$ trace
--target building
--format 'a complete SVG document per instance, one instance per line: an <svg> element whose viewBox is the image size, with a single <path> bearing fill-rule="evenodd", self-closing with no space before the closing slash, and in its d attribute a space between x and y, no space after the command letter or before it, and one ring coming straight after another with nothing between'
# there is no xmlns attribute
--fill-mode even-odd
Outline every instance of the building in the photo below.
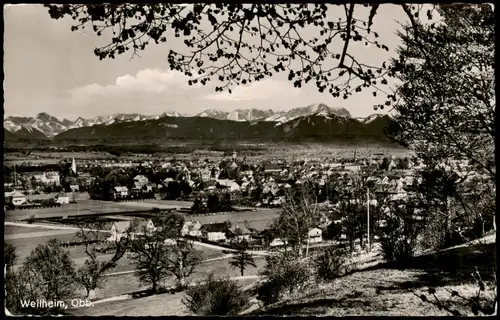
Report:
<svg viewBox="0 0 500 320"><path fill-rule="evenodd" d="M52 185L59 186L60 184L60 177L58 172L45 172L47 173L36 174L33 176L37 182L40 182L45 185Z"/></svg>
<svg viewBox="0 0 500 320"><path fill-rule="evenodd" d="M6 193L6 198L15 206L19 206L27 203L27 201L26 196L22 193L18 191L15 191L7 195Z"/></svg>
<svg viewBox="0 0 500 320"><path fill-rule="evenodd" d="M201 237L202 235L201 229L202 225L199 221L186 221L183 226L181 233L182 237L187 235L193 237Z"/></svg>
<svg viewBox="0 0 500 320"><path fill-rule="evenodd" d="M133 180L134 180L134 184L137 188L141 188L145 185L149 183L149 179L143 175L138 175L136 176L135 176Z"/></svg>
<svg viewBox="0 0 500 320"><path fill-rule="evenodd" d="M200 230L203 238L209 241L219 242L227 240L226 239L226 235L229 231L228 227L226 223L215 223L211 224L207 224L203 225L202 226Z"/></svg>
<svg viewBox="0 0 500 320"><path fill-rule="evenodd" d="M125 186L117 186L113 188L113 197L115 198L119 198L128 197L129 193L129 191L127 187Z"/></svg>
<svg viewBox="0 0 500 320"><path fill-rule="evenodd" d="M56 203L63 204L68 204L70 203L70 199L69 195L68 195L64 193L61 193L56 196Z"/></svg>
<svg viewBox="0 0 500 320"><path fill-rule="evenodd" d="M229 228L229 234L234 240L238 241L247 240L245 241L250 241L252 233L249 229L244 226L234 225Z"/></svg>
<svg viewBox="0 0 500 320"><path fill-rule="evenodd" d="M322 230L319 228L313 228L309 230L308 235L308 239L305 240L306 244L308 242L309 244L314 243L318 243L322 242Z"/></svg>
<svg viewBox="0 0 500 320"><path fill-rule="evenodd" d="M114 222L111 227L110 230L111 236L106 240L112 242L119 241L124 234L125 234L127 230L130 226L130 221L117 221L119 222Z"/></svg>

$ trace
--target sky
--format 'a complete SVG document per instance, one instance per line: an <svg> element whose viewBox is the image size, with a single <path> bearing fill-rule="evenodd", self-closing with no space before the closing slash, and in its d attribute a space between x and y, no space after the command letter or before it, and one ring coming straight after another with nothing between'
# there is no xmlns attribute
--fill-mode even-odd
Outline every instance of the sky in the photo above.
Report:
<svg viewBox="0 0 500 320"><path fill-rule="evenodd" d="M73 120L80 116L85 118L120 113L139 113L151 115L172 111L193 115L207 109L231 110L249 108L283 110L319 103L324 103L332 107L344 107L355 117L362 117L375 113L373 105L385 102L384 96L379 94L375 99L370 89L355 93L347 99L333 97L327 93L319 93L313 82L301 88L294 88L293 83L288 81L285 73L249 85L236 87L230 96L227 92L215 93L214 86L218 81L213 81L207 86L189 86L184 75L169 70L167 59L169 49L181 49L182 42L169 41L168 44L151 45L137 57L128 54L100 61L94 54L94 48L107 44L108 38L98 37L91 31L71 32L70 28L74 21L69 18L54 21L42 5L9 5L4 7L4 116L34 116L42 111L57 117ZM391 51L363 47L350 49L358 56L378 65L394 54L394 50L400 42L395 32L400 28L398 22L406 21L404 11L397 5L385 4L379 8L372 28L380 33L380 42L387 45ZM359 5L356 12L366 19L367 11Z"/></svg>

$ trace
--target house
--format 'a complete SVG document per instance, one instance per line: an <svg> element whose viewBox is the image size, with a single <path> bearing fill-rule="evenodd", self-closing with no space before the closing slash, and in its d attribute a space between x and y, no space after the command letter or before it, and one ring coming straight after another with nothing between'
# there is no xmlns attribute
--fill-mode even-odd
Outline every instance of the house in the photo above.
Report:
<svg viewBox="0 0 500 320"><path fill-rule="evenodd" d="M234 225L229 228L229 236L237 241L241 241L243 240L250 241L252 233L248 228L244 226Z"/></svg>
<svg viewBox="0 0 500 320"><path fill-rule="evenodd" d="M125 186L117 186L113 188L113 194L114 198L127 197L128 197L129 193L129 191L127 187Z"/></svg>
<svg viewBox="0 0 500 320"><path fill-rule="evenodd" d="M61 193L56 196L56 203L63 204L69 204L70 200L70 196L64 193Z"/></svg>
<svg viewBox="0 0 500 320"><path fill-rule="evenodd" d="M70 185L70 188L71 192L79 192L79 185Z"/></svg>
<svg viewBox="0 0 500 320"><path fill-rule="evenodd" d="M280 165L274 164L270 163L272 164L266 164L264 167L264 172L268 174L272 174L281 173L283 169Z"/></svg>
<svg viewBox="0 0 500 320"><path fill-rule="evenodd" d="M135 184L138 184L143 185L148 183L149 181L149 179L143 175L138 175L134 177L134 180L133 178Z"/></svg>
<svg viewBox="0 0 500 320"><path fill-rule="evenodd" d="M18 191L15 191L8 196L10 202L15 206L19 206L27 203L27 201L26 196L22 193Z"/></svg>
<svg viewBox="0 0 500 320"><path fill-rule="evenodd" d="M106 241L114 242L120 240L130 226L130 221L117 221L119 222L114 222L111 227L110 230L111 235L110 236Z"/></svg>
<svg viewBox="0 0 500 320"><path fill-rule="evenodd" d="M189 235L187 236L196 237L201 237L202 235L201 229L202 225L199 221L185 221L181 231L181 235L184 236Z"/></svg>
<svg viewBox="0 0 500 320"><path fill-rule="evenodd" d="M203 224L200 230L203 238L209 241L213 241L218 242L227 240L226 239L226 234L229 232L228 227L226 223L215 223L211 224Z"/></svg>
<svg viewBox="0 0 500 320"><path fill-rule="evenodd" d="M40 181L41 182L46 185L56 185L56 186L60 185L60 177L58 172L47 172L42 175Z"/></svg>
<svg viewBox="0 0 500 320"><path fill-rule="evenodd" d="M322 230L319 228L313 228L309 230L308 235L308 239L305 240L306 244L308 242L309 244L313 243L317 243L322 242Z"/></svg>

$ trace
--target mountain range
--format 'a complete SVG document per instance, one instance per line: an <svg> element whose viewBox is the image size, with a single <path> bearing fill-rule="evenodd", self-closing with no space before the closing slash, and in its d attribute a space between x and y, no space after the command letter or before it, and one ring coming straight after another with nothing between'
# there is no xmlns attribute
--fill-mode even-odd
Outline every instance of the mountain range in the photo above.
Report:
<svg viewBox="0 0 500 320"><path fill-rule="evenodd" d="M344 140L384 139L383 128L390 121L390 117L377 114L364 118L353 118L345 108L333 108L321 103L285 111L280 111L252 109L239 109L229 112L212 109L208 109L193 116L183 115L175 112L171 112L155 116L136 114L119 114L107 116L99 116L87 119L80 117L74 121L66 119L60 120L46 113L40 113L35 117L7 117L4 121L5 136L6 140L26 139L52 139L57 141L72 140L70 141L129 139L163 139L167 138L178 139L274 139L278 138L289 139L300 139L304 138Z"/></svg>

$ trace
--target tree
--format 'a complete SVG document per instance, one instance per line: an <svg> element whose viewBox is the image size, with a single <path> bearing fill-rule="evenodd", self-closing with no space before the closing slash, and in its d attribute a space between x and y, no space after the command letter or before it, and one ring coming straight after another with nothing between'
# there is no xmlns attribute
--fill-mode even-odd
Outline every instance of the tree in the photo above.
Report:
<svg viewBox="0 0 500 320"><path fill-rule="evenodd" d="M219 212L220 210L220 203L218 195L215 193L211 193L208 195L207 204L207 208L209 212Z"/></svg>
<svg viewBox="0 0 500 320"><path fill-rule="evenodd" d="M193 214L205 212L206 209L201 198L202 197L197 196L194 200L193 204L191 208L191 213L193 213Z"/></svg>
<svg viewBox="0 0 500 320"><path fill-rule="evenodd" d="M384 157L382 163L380 165L380 170L388 170L389 168L390 163L387 157Z"/></svg>
<svg viewBox="0 0 500 320"><path fill-rule="evenodd" d="M381 228L380 239L383 254L386 261L394 263L404 263L409 261L413 256L417 243L417 239L425 226L425 221L418 218L415 214L416 207L412 201L406 202L392 201L388 207L386 216L385 214L386 226Z"/></svg>
<svg viewBox="0 0 500 320"><path fill-rule="evenodd" d="M220 210L223 211L231 211L232 209L231 196L229 192L225 192L222 196L220 204Z"/></svg>
<svg viewBox="0 0 500 320"><path fill-rule="evenodd" d="M172 244L166 257L167 261L167 270L175 276L179 288L184 289L188 286L187 279L194 272L201 262L201 253L193 247L193 241L182 240L178 238L173 246Z"/></svg>
<svg viewBox="0 0 500 320"><path fill-rule="evenodd" d="M274 222L274 229L279 233L280 237L296 247L300 256L303 256L303 242L306 242L306 251L305 255L308 256L309 250L309 230L317 226L321 218L321 214L318 206L317 199L310 185L304 184L297 187L297 188L287 193L285 203L282 208L280 215Z"/></svg>
<svg viewBox="0 0 500 320"><path fill-rule="evenodd" d="M18 256L16 252L16 249L12 244L8 243L4 243L4 263L6 267L6 270L10 270L15 264L18 258Z"/></svg>
<svg viewBox="0 0 500 320"><path fill-rule="evenodd" d="M151 284L151 292L156 293L161 280L165 279L171 272L169 256L173 251L169 242L176 242L180 237L182 227L185 219L180 215L175 213L168 213L156 222L155 230L148 230L146 226L139 227L139 220L134 220L131 228L135 234L133 240L129 242L130 250L132 254L128 257L136 264L136 274L140 281L146 284Z"/></svg>
<svg viewBox="0 0 500 320"><path fill-rule="evenodd" d="M48 243L38 245L23 262L22 275L26 282L23 281L29 293L28 297L36 299L43 299L47 301L65 300L74 297L74 287L75 270L74 263L69 256L69 252L64 250L61 246L59 241L55 239L51 239Z"/></svg>
<svg viewBox="0 0 500 320"><path fill-rule="evenodd" d="M152 43L174 42L177 37L185 46L184 52L168 51L168 62L171 69L182 73L191 78L188 83L192 85L199 83L203 85L216 78L222 83L214 90L221 91L227 88L230 93L233 86L262 80L281 72L288 73L288 79L297 87L314 80L320 93L326 90L335 97L347 97L353 93L372 86L378 91L383 91L378 86L387 84L388 70L383 60L378 66L369 66L357 58L349 49L354 42L362 42L365 46L373 45L382 50L390 51L387 46L378 42L378 33L371 29L380 4L367 5L345 4L341 6L321 4L219 4L129 4L47 5L50 17L56 20L69 15L76 21L71 30L76 31L90 26L96 34L107 38L106 44L93 52L101 59L111 58L132 51L132 57ZM418 21L418 15L423 6L402 4L402 9L415 26ZM305 35L304 30L316 30L314 36ZM427 11L427 18L432 18L433 7Z"/></svg>
<svg viewBox="0 0 500 320"><path fill-rule="evenodd" d="M75 281L86 289L86 298L92 295L93 291L101 286L106 279L104 273L116 267L117 262L123 257L127 250L129 238L132 230L128 228L120 239L115 239L111 245L113 252L113 256L107 260L98 259L98 257L95 245L104 243L108 234L104 231L108 225L105 220L97 218L91 221L85 220L80 220L76 222L79 229L75 237L81 241L88 259L86 259L83 265L76 270L76 276Z"/></svg>
<svg viewBox="0 0 500 320"><path fill-rule="evenodd" d="M478 171L489 176L492 181L496 181L494 150L495 144L495 65L494 60L495 48L494 11L489 4L469 5L440 5L438 11L442 18L442 23L435 25L412 24L405 27L404 32L398 32L403 43L398 49L399 58L392 61L392 71L401 84L396 88L399 99L394 108L396 112L395 119L399 128L393 132L394 138L411 146L419 157L434 165L447 158L466 159L476 166ZM418 28L418 37L411 31Z"/></svg>
<svg viewBox="0 0 500 320"><path fill-rule="evenodd" d="M232 259L229 263L232 268L235 268L240 270L241 277L242 276L244 276L244 272L247 267L247 266L251 266L256 267L255 261L254 260L251 254L248 253L248 249L249 245L247 241L243 240L236 244L236 248L238 251L237 253Z"/></svg>

